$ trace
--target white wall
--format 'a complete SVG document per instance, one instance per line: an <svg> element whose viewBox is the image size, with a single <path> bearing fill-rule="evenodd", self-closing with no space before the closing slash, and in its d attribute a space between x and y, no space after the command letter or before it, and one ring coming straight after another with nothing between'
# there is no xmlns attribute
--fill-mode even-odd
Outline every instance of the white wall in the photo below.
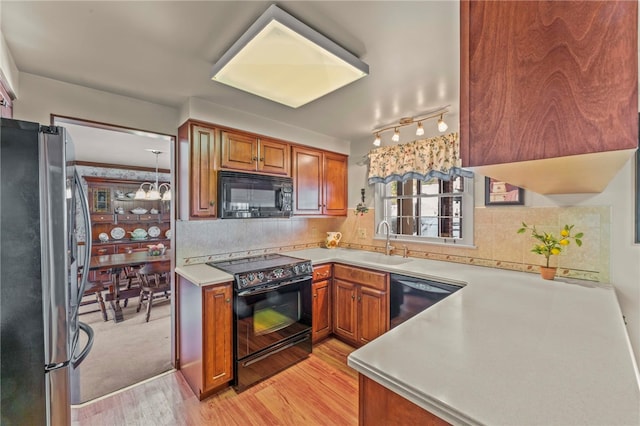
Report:
<svg viewBox="0 0 640 426"><path fill-rule="evenodd" d="M342 140L304 129L225 107L197 98L190 98L182 107L180 111L180 125L189 118L259 134L292 142L315 147L344 154L350 154L350 145L349 141Z"/></svg>
<svg viewBox="0 0 640 426"><path fill-rule="evenodd" d="M18 119L38 122L44 124L50 123L50 114L60 115L101 122L148 131L172 135L177 135L178 115L177 109L136 99L58 81L22 72L19 81L20 97L14 102L14 118Z"/></svg>
<svg viewBox="0 0 640 426"><path fill-rule="evenodd" d="M18 92L18 79L19 73L11 53L9 50L0 27L0 78L8 85L7 89L10 95L12 94L17 96ZM0 2L0 19L2 15L2 2Z"/></svg>

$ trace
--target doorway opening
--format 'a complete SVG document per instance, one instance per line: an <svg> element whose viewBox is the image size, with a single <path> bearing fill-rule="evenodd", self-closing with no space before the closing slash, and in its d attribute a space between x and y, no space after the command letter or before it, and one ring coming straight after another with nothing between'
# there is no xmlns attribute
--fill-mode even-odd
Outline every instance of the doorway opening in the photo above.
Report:
<svg viewBox="0 0 640 426"><path fill-rule="evenodd" d="M52 115L52 124L64 127L73 142L75 150L75 168L81 178L91 214L91 235L84 235L82 222L78 226L78 238L80 249L91 250L91 264L81 266L89 269L89 277L79 319L93 327L95 339L91 352L79 367L71 371L71 404L82 404L164 373L175 367L175 313L173 273L175 258L172 253L175 210L173 198L175 136L167 135L68 117ZM157 277L143 275L149 269L161 272ZM165 285L154 291L152 284L155 279ZM150 192L154 189L159 191L159 197Z"/></svg>

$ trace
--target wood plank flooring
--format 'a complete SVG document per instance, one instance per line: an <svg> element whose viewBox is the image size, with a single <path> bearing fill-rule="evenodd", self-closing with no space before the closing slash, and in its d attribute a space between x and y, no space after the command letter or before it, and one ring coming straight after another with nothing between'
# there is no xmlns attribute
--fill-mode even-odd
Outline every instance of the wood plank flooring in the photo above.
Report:
<svg viewBox="0 0 640 426"><path fill-rule="evenodd" d="M314 346L313 353L309 358L266 380L238 394L230 387L201 402L196 398L179 372L173 372L80 408L72 408L72 424L76 426L91 425L154 425L311 425L357 425L358 388L357 373L346 365L346 357L355 349L334 338L330 338Z"/></svg>

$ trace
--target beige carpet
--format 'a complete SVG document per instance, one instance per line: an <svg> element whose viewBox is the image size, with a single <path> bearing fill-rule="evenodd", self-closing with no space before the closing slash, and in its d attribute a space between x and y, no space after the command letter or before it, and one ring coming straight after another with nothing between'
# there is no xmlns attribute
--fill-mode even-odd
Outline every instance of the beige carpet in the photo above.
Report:
<svg viewBox="0 0 640 426"><path fill-rule="evenodd" d="M130 300L130 306L123 308L124 321L114 324L112 311L107 307L109 321L104 322L100 312L81 314L79 320L90 325L94 330L95 338L92 350L80 366L80 402L85 402L99 397L155 376L172 368L171 363L170 300L154 301L149 322L145 322L145 306L136 314L137 298ZM91 304L81 308L81 312L97 309L97 304Z"/></svg>

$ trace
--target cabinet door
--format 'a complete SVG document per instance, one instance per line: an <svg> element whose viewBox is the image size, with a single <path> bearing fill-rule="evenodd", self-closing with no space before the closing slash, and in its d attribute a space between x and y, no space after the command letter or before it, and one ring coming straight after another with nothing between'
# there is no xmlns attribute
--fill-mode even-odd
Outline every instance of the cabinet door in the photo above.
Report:
<svg viewBox="0 0 640 426"><path fill-rule="evenodd" d="M295 191L294 202L294 214L322 214L322 186L323 178L322 174L323 160L323 153L320 151L299 147L292 148L293 160L293 178Z"/></svg>
<svg viewBox="0 0 640 426"><path fill-rule="evenodd" d="M336 335L355 343L357 342L356 335L357 320L356 309L357 305L356 298L356 285L352 283L336 279L334 281L334 326L333 330Z"/></svg>
<svg viewBox="0 0 640 426"><path fill-rule="evenodd" d="M191 125L191 166L190 170L191 176L191 215L195 217L216 217L216 210L217 179L215 167L215 130L210 128L203 127L196 125Z"/></svg>
<svg viewBox="0 0 640 426"><path fill-rule="evenodd" d="M220 286L204 288L204 299L203 356L204 392L229 382L233 378L232 361L232 305L231 301L232 293L230 284Z"/></svg>
<svg viewBox="0 0 640 426"><path fill-rule="evenodd" d="M289 176L291 167L290 160L290 145L286 143L262 138L259 142L258 170L265 173L275 174Z"/></svg>
<svg viewBox="0 0 640 426"><path fill-rule="evenodd" d="M326 152L328 153L324 153L323 176L323 214L335 216L343 215L347 215L347 200L348 196L347 185L347 157L342 155Z"/></svg>
<svg viewBox="0 0 640 426"><path fill-rule="evenodd" d="M223 131L221 149L222 153L221 158L221 167L231 169L249 171L257 171L258 152L257 145L257 137L245 134Z"/></svg>
<svg viewBox="0 0 640 426"><path fill-rule="evenodd" d="M363 286L358 288L358 321L357 325L358 333L358 342L361 344L366 344L381 335L388 330L388 311L386 299L386 292Z"/></svg>
<svg viewBox="0 0 640 426"><path fill-rule="evenodd" d="M328 280L317 282L312 284L313 301L312 334L312 341L314 343L328 336L331 332L331 300L330 281Z"/></svg>
<svg viewBox="0 0 640 426"><path fill-rule="evenodd" d="M464 166L478 166L635 148L637 144L638 103L637 94L637 2L621 1L554 2L542 1L514 2L504 1L462 1L461 6L461 84L460 118L461 156Z"/></svg>

